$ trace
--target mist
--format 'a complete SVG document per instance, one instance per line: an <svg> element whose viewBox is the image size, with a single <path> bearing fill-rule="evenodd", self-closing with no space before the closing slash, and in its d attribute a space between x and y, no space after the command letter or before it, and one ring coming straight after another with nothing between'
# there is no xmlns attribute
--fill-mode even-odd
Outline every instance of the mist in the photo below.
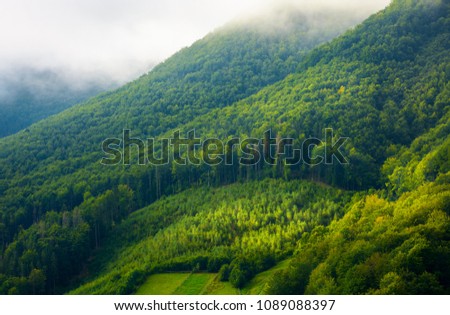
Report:
<svg viewBox="0 0 450 315"><path fill-rule="evenodd" d="M229 1L193 0L188 1L174 0L157 1L153 0L39 0L2 0L0 4L0 39L3 48L0 52L0 71L18 67L24 68L47 69L57 72L65 72L67 78L83 80L95 77L106 78L119 83L126 82L145 72L180 49L190 44L235 16L263 2L254 0L246 1L233 0Z"/></svg>
<svg viewBox="0 0 450 315"><path fill-rule="evenodd" d="M51 71L57 73L73 85L81 85L94 80L101 85L121 84L131 80L148 71L155 65L179 50L231 20L244 21L255 15L269 14L281 6L307 10L333 9L360 15L362 19L383 8L388 4L389 0L362 1L350 0L321 0L317 1L295 0L181 0L95 0L2 0L0 4L0 40L3 48L0 52L0 77L13 76L16 69L34 69L38 71ZM4 89L0 88L0 95L5 93Z"/></svg>
<svg viewBox="0 0 450 315"><path fill-rule="evenodd" d="M274 1L263 7L260 7L251 14L242 15L232 21L238 26L249 25L262 32L276 35L283 31L289 31L292 26L294 16L297 19L307 19L311 29L309 31L314 32L314 28L319 33L324 29L329 29L334 26L337 30L347 29L362 22L372 14L386 7L390 2L390 0L378 0L367 3L359 1L349 0L317 0L313 1L303 0L280 0Z"/></svg>

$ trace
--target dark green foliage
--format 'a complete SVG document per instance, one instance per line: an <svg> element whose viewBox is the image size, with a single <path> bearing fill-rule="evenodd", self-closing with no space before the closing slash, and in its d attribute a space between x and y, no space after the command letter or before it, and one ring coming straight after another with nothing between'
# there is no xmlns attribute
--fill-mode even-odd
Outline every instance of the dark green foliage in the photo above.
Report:
<svg viewBox="0 0 450 315"><path fill-rule="evenodd" d="M229 276L229 280L232 285L236 288L240 289L244 287L244 286L251 278L255 273L252 267L252 260L243 258L238 258L233 262Z"/></svg>
<svg viewBox="0 0 450 315"><path fill-rule="evenodd" d="M231 269L229 265L227 264L224 265L223 264L218 273L219 280L223 282L228 281L229 281L230 273Z"/></svg>
<svg viewBox="0 0 450 315"><path fill-rule="evenodd" d="M220 271L224 265L227 265L230 261L229 257L225 256L217 256L213 255L215 256L209 257L207 267L207 271L215 273L216 272L220 272Z"/></svg>
<svg viewBox="0 0 450 315"><path fill-rule="evenodd" d="M16 294L26 294L31 292L42 293L59 293L63 287L68 285L71 278L77 275L81 270L92 248L97 247L113 226L130 213L130 207L133 203L133 194L128 187L122 185L111 191L109 190L104 194L95 198L86 193L86 200L78 207L70 212L66 211L59 213L52 211L47 213L27 230L21 230L15 241L10 244L5 251L1 261L2 270L9 275L25 278L30 283L26 286L20 286L15 288ZM7 293L12 287L4 284L2 293ZM15 287L14 282L9 283Z"/></svg>
<svg viewBox="0 0 450 315"><path fill-rule="evenodd" d="M30 284L26 287L16 287L16 294L27 294L31 291L36 293L53 292L57 290L56 285L67 285L69 277L77 274L88 256L89 248L89 228L77 211L73 214L65 212L60 214L49 211L41 221L25 231L21 231L16 241L9 245L2 258L2 269L10 275L18 277L25 277ZM7 293L11 288L3 284L3 293Z"/></svg>
<svg viewBox="0 0 450 315"><path fill-rule="evenodd" d="M230 265L230 269L229 280L232 285L237 288L241 289L258 273L269 269L275 265L276 261L274 256L269 253L264 252L262 248L258 248L258 251L250 253L244 257L240 256L236 257Z"/></svg>

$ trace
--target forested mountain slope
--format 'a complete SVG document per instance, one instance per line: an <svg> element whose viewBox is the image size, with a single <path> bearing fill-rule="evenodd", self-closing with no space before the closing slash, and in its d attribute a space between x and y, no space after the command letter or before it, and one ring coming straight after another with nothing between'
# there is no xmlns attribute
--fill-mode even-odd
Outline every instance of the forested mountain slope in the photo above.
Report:
<svg viewBox="0 0 450 315"><path fill-rule="evenodd" d="M119 225L104 247L97 255L91 270L94 280L74 291L75 294L126 294L133 293L147 275L162 271L179 271L206 270L216 273L224 265L232 263L232 267L237 266L231 274L234 285L241 287L254 275L273 266L275 262L292 254L300 235L318 225L327 225L334 219L342 216L345 211L345 205L350 199L350 193L302 181L290 181L267 179L262 181L254 181L243 184L235 184L219 188L196 188L158 201L146 208L137 211Z"/></svg>
<svg viewBox="0 0 450 315"><path fill-rule="evenodd" d="M130 293L151 273L200 269L221 270L235 287L241 287L256 273L270 267L274 262L294 253L290 268L278 273L268 285L267 294L440 294L449 292L450 225L449 140L449 29L448 4L428 1L397 1L386 10L372 17L354 30L309 54L305 62L298 66L302 70L242 101L223 109L217 109L183 126L183 130L195 129L202 135L215 134L223 138L233 134L259 137L269 127L282 136L290 136L300 140L309 134L318 135L323 127L333 127L337 133L351 138L346 150L351 163L341 169L322 166L312 168L305 166L290 169L287 177L301 176L321 180L351 188L376 187L383 189L353 195L353 199L330 205L329 201L336 200L336 190L319 201L317 209L312 211L295 203L291 213L291 199L277 181L269 183L282 197L263 198L262 205L275 201L279 209L272 222L260 224L265 216L260 212L258 188L244 185L223 188L238 204L219 195L219 200L227 200L222 208L209 198L208 189L200 188L188 193L192 199L181 193L138 212L141 218L124 221L110 241L119 245L121 240L128 245L104 247L111 255L100 253L91 265L92 279L73 293ZM159 211L173 213L174 206L198 199L195 194L206 197L199 206L175 207L181 213L170 217L169 226L140 223L158 219ZM246 169L213 169L215 176L235 174L242 180L247 179ZM284 175L270 168L252 171L252 178ZM287 222L295 222L293 240L278 231L288 231ZM244 226L252 226L255 242L242 242L247 238ZM255 192L257 201L250 195L241 199L237 192ZM145 237L128 236L122 230L134 230ZM204 172L202 168L190 168L190 175ZM177 168L173 178L187 183L186 175L177 177ZM158 254L158 244L163 244L167 251ZM207 220L206 212L219 216ZM164 262L155 257L166 254ZM240 206L250 200L250 207ZM231 239L224 240L220 237L230 235ZM335 218L327 228L330 217Z"/></svg>
<svg viewBox="0 0 450 315"><path fill-rule="evenodd" d="M29 292L28 279L34 269L46 276L44 292L55 292L69 281L71 276L78 273L81 265L93 247L98 247L110 228L130 212L149 203L174 189L166 184L156 192L154 177L159 178L153 169L138 167L106 167L98 163L102 157L101 144L105 138L121 135L123 129L128 128L139 134L155 136L207 113L212 109L229 105L258 91L263 87L280 80L293 71L306 53L319 44L331 39L359 21L359 16L342 12L338 14L340 24L330 23L336 12L308 12L287 11L282 21L277 16L265 21L265 25L274 25L268 34L259 27L257 18L251 24L239 23L224 27L176 54L139 79L115 91L106 93L32 126L24 131L0 141L0 241L1 251L0 270L4 291ZM24 248L16 243L23 235L30 235L29 242ZM113 204L115 214L104 216ZM90 204L85 210L80 210L80 204Z"/></svg>
<svg viewBox="0 0 450 315"><path fill-rule="evenodd" d="M341 220L334 222L328 227L318 226L310 233L304 233L299 243L290 268L275 275L271 282L267 293L278 294L449 294L450 289L450 216L450 122L448 114L439 125L426 134L417 138L408 149L403 150L386 162L383 169L388 178L387 189L378 193L369 195L352 204L351 208Z"/></svg>
<svg viewBox="0 0 450 315"><path fill-rule="evenodd" d="M323 139L324 128L333 128L335 136L348 137L344 150L351 163L343 166L338 163L313 167L303 165L292 167L288 171L307 178L314 178L346 188L354 189L381 187L384 183L379 170L385 160L403 147L408 146L417 137L436 125L449 110L450 88L449 56L450 30L448 5L441 2L413 1L410 5L403 1L395 1L388 9L373 16L354 30L315 50L298 67L300 71L246 99L224 109L217 109L183 126L184 131L195 129L197 134L218 136L224 138L230 135L243 135L261 138L265 130L272 129L273 133L283 138L287 137L295 139L295 145L298 149L306 138L313 136Z"/></svg>

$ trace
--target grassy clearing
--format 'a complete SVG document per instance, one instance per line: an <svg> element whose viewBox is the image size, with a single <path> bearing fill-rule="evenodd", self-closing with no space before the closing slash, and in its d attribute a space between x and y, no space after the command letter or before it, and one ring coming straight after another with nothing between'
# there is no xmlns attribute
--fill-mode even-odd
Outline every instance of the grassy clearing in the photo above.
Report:
<svg viewBox="0 0 450 315"><path fill-rule="evenodd" d="M220 282L216 274L212 273L171 273L157 274L150 276L147 280L138 290L135 294L142 295L227 295L248 294L253 295L264 294L267 283L275 273L277 271L288 268L290 260L285 260L272 268L255 276L245 288L240 292L228 282Z"/></svg>
<svg viewBox="0 0 450 315"><path fill-rule="evenodd" d="M188 273L165 273L163 274L159 274L151 275L147 280L138 290L135 294L142 295L168 295L175 294L175 292L186 280L191 275Z"/></svg>
<svg viewBox="0 0 450 315"><path fill-rule="evenodd" d="M196 273L191 275L175 290L174 294L183 295L198 295L203 294L206 288L216 276L216 274L206 273Z"/></svg>
<svg viewBox="0 0 450 315"><path fill-rule="evenodd" d="M166 273L160 274L151 275L143 285L138 290L135 294L142 295L196 295L203 294L206 289L216 276L216 274L204 273L197 273L193 274L189 273Z"/></svg>

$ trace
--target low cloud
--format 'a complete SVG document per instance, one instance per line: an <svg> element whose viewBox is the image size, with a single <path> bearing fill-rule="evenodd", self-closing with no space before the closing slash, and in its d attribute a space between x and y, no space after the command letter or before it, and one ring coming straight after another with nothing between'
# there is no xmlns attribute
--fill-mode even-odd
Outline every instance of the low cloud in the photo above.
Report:
<svg viewBox="0 0 450 315"><path fill-rule="evenodd" d="M0 71L4 74L18 67L25 67L63 72L68 77L82 79L96 77L121 83L132 79L145 72L181 48L187 46L216 28L233 19L270 11L273 6L282 3L298 6L303 9L334 8L369 13L375 12L388 4L388 0L365 1L347 0L296 1L291 0L112 0L2 0L0 4L0 41L2 45L0 52Z"/></svg>

